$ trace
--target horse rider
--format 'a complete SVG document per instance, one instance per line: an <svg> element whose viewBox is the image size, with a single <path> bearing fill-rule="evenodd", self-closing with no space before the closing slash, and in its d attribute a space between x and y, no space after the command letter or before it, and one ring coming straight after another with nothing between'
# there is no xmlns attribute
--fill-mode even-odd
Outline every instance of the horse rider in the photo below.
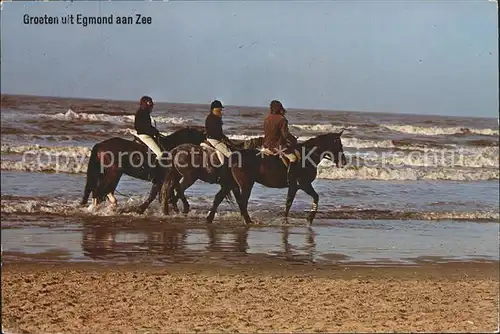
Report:
<svg viewBox="0 0 500 334"><path fill-rule="evenodd" d="M154 104L152 98L148 96L143 96L140 100L140 106L135 115L134 127L140 140L148 147L149 147L156 156L157 161L162 157L163 151L160 147L155 140L160 134L159 130L152 125L150 113L153 111Z"/></svg>
<svg viewBox="0 0 500 334"><path fill-rule="evenodd" d="M211 104L210 108L210 112L205 121L205 129L208 142L220 153L227 158L231 155L231 151L230 146L233 146L228 137L224 135L222 127L223 126L222 115L222 109L224 108L222 104L219 100L214 100Z"/></svg>
<svg viewBox="0 0 500 334"><path fill-rule="evenodd" d="M270 104L270 112L264 121L264 133L263 148L266 149L275 154L279 154L282 159L285 163L287 167L287 181L289 185L293 175L295 163L298 159L294 151L293 146L297 143L297 139L289 132L288 121L285 117L286 111L281 102L277 100L273 100ZM283 156L290 162L287 163Z"/></svg>

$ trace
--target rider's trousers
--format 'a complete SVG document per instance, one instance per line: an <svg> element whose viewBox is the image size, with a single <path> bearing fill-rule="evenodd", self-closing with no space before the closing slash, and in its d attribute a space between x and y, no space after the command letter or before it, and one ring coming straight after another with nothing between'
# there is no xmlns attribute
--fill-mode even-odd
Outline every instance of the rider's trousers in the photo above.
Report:
<svg viewBox="0 0 500 334"><path fill-rule="evenodd" d="M161 149L151 136L146 134L141 134L137 136L141 139L142 143L143 142L154 152L157 158L157 159L161 157L163 153L162 149Z"/></svg>
<svg viewBox="0 0 500 334"><path fill-rule="evenodd" d="M208 138L207 141L215 148L218 153L222 153L225 157L229 158L232 152L229 149L226 144L218 140L210 138ZM219 157L219 158L222 162L224 159L224 158L220 156Z"/></svg>

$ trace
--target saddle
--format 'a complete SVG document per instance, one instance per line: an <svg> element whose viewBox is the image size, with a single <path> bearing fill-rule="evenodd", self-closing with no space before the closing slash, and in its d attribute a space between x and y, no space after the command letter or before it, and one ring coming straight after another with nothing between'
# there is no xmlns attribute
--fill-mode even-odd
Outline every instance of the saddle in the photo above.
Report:
<svg viewBox="0 0 500 334"><path fill-rule="evenodd" d="M263 155L268 156L277 156L280 154L272 151L267 148L263 147L261 147L260 151ZM290 161L286 156L287 155L283 155L282 157L281 155L281 160L285 166L286 167L288 168ZM300 152L296 149L295 148L293 153L297 158L299 161L301 158Z"/></svg>
<svg viewBox="0 0 500 334"><path fill-rule="evenodd" d="M132 141L139 144L140 145L144 147L148 150L150 150L149 148L136 134L132 134L133 138L133 140ZM155 140L156 144L164 151L164 147L161 144L156 138Z"/></svg>

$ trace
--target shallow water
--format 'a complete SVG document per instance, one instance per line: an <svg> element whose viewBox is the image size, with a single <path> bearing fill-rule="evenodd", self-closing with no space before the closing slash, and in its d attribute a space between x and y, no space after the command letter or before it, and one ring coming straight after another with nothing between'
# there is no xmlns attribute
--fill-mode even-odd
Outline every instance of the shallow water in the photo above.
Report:
<svg viewBox="0 0 500 334"><path fill-rule="evenodd" d="M106 263L124 263L145 262L160 265L171 263L216 263L220 265L229 265L270 262L333 264L363 263L369 265L399 264L404 265L414 265L424 261L444 261L477 260L498 261L498 224L463 222L459 224L449 221L436 222L412 221L321 220L314 226L258 226L250 228L220 224L206 226L181 222L179 218L175 222L151 223L146 220L138 221L107 217L100 222L39 215L36 226L17 225L7 217L10 227L2 230L3 257L7 260L18 259L44 261L88 261ZM51 221L47 226L42 224L43 220Z"/></svg>
<svg viewBox="0 0 500 334"><path fill-rule="evenodd" d="M370 263L376 265L392 263L413 264L426 261L473 260L498 260L499 236L499 152L498 123L496 119L324 111L289 110L291 131L302 140L327 132L345 129L342 139L348 163L346 168L338 169L324 161L319 166L317 179L313 185L320 196L319 211L312 227L308 228L304 218L311 205L311 198L299 190L293 206L289 223L285 227L281 218L287 190L254 186L248 209L256 225L245 229L236 206L222 202L213 226L206 226L203 220L219 187L198 181L187 193L192 209L188 215L177 214L167 218L160 213L159 203L155 201L143 216L133 212L149 192L150 183L123 176L118 188L118 208L113 210L103 205L93 210L77 206L84 187L86 166L92 145L113 136L130 138L136 104L130 102L59 99L2 95L1 130L1 182L2 244L5 259L82 261L149 262L156 264L176 262L217 262L224 265L269 261L299 263ZM262 135L262 121L267 111L261 108L227 106L224 118L226 132L230 138L243 140ZM186 125L202 125L206 114L206 106L158 103L153 115L160 130L167 133Z"/></svg>

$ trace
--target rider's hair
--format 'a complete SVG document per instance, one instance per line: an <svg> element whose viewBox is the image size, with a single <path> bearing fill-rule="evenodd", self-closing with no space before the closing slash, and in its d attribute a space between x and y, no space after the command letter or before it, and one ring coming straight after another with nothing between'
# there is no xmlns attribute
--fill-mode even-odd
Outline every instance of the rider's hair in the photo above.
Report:
<svg viewBox="0 0 500 334"><path fill-rule="evenodd" d="M284 109L281 102L277 100L272 100L270 104L270 110L272 114L280 114L281 110L283 110Z"/></svg>
<svg viewBox="0 0 500 334"><path fill-rule="evenodd" d="M143 96L140 100L140 106L144 108L151 107L153 105L153 101L151 97L149 96Z"/></svg>

